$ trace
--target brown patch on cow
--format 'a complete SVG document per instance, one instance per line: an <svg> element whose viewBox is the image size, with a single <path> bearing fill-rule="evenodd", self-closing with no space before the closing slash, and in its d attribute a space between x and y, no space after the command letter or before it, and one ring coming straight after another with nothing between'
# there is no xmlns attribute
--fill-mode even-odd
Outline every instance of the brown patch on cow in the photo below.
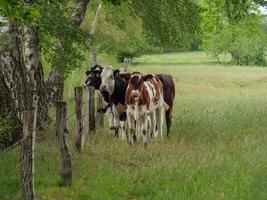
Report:
<svg viewBox="0 0 267 200"><path fill-rule="evenodd" d="M151 78L149 82L154 86L156 92L154 101L156 102L160 100L160 96L163 96L163 89L162 84L160 80L157 76L154 76L152 80Z"/></svg>
<svg viewBox="0 0 267 200"><path fill-rule="evenodd" d="M141 74L137 74L135 75L136 74L132 75L129 81L129 84L132 86L133 90L138 90L141 88L139 88L143 82L142 77L141 79Z"/></svg>
<svg viewBox="0 0 267 200"><path fill-rule="evenodd" d="M130 73L120 73L119 76L121 79L127 82L129 82L131 75Z"/></svg>
<svg viewBox="0 0 267 200"><path fill-rule="evenodd" d="M142 88L142 91L140 91L141 96L140 97L139 105L146 105L148 110L150 105L150 100L148 91L146 89Z"/></svg>
<svg viewBox="0 0 267 200"><path fill-rule="evenodd" d="M130 105L133 104L131 96L132 91L132 87L129 83L127 90L126 89L125 100L126 105Z"/></svg>

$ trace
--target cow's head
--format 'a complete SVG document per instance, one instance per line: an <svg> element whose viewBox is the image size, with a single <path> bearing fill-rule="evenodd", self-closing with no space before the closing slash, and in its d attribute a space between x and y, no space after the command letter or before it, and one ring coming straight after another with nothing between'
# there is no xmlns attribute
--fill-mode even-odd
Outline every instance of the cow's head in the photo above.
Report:
<svg viewBox="0 0 267 200"><path fill-rule="evenodd" d="M143 83L153 78L153 76L154 75L150 74L145 75L138 72L134 72L131 76L129 82L129 86L127 87L131 88L131 97L134 102L136 102L140 101L140 98L143 87Z"/></svg>
<svg viewBox="0 0 267 200"><path fill-rule="evenodd" d="M109 67L105 68L104 68L101 74L101 78L102 82L100 88L100 90L104 92L105 91L109 93L111 95L113 94L115 86L115 80L117 76L118 76L120 71L118 70L113 70L113 68Z"/></svg>
<svg viewBox="0 0 267 200"><path fill-rule="evenodd" d="M101 76L100 76L102 72L103 68L103 67L99 65L97 65L93 66L90 70L86 71L86 73L87 77L84 83L84 85L91 86L95 87L95 89L100 89L101 81Z"/></svg>

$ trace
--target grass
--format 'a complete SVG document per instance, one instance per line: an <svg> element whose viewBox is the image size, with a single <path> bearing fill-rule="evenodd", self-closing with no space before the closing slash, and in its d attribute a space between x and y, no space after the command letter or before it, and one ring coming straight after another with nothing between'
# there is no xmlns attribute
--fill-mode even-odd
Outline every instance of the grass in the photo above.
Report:
<svg viewBox="0 0 267 200"><path fill-rule="evenodd" d="M69 135L68 141L70 145L73 165L73 186L66 188L59 187L60 156L53 126L38 133L36 155L36 192L38 199L60 199L64 200L109 199L186 199L198 200L215 199L252 199L263 200L267 199L267 103L267 68L254 66L246 67L233 66L229 64L218 64L204 53L174 53L170 54L141 56L130 67L131 71L137 71L161 73L170 73L175 80L176 92L173 123L170 140L165 139L162 143L157 140L150 141L147 150L143 150L141 140L133 147L115 139L106 129L99 129L95 135L89 135L83 154L76 153L74 149L74 132ZM19 164L19 149L0 155L0 199L20 199ZM73 87L82 83L84 68L73 73L66 82L66 88L65 99L70 100L73 96ZM74 106L70 103L68 107L69 114L73 111ZM102 58L101 62L107 63L106 59ZM70 127L75 123L71 120Z"/></svg>

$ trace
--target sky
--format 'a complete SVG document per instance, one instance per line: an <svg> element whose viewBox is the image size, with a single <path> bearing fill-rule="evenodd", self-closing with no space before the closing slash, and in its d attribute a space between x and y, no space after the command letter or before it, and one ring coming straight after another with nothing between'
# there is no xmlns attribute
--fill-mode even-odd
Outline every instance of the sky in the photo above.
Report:
<svg viewBox="0 0 267 200"><path fill-rule="evenodd" d="M260 7L260 9L262 13L263 14L267 14L267 8L265 7Z"/></svg>

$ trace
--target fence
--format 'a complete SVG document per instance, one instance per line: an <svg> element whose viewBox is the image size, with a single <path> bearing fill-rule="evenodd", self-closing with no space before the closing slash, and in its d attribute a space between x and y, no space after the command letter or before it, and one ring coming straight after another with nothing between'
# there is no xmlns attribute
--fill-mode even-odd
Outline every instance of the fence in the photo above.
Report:
<svg viewBox="0 0 267 200"><path fill-rule="evenodd" d="M124 72L128 72L128 65L131 64L132 64L132 59L130 58L124 58L123 66L122 71Z"/></svg>
<svg viewBox="0 0 267 200"><path fill-rule="evenodd" d="M95 89L92 87L75 87L75 101L76 123L76 148L80 153L83 148L86 140L86 134L95 133L96 129L96 127L99 128L104 127L103 113L95 113L95 102L97 99L97 109L103 107L103 96L99 92L97 98L95 98Z"/></svg>
<svg viewBox="0 0 267 200"><path fill-rule="evenodd" d="M87 135L96 133L96 128L103 128L104 126L103 113L95 113L95 102L98 110L103 108L103 97L100 92L95 99L95 89L92 87L85 86L87 87L75 87L74 90L75 97L69 100L70 102L60 101L55 102L56 112L55 134L59 143L59 149L61 157L61 167L60 174L61 178L60 185L65 186L70 186L72 183L72 166L71 157L67 141L66 142L67 134L75 131L75 146L77 151L81 152L85 144ZM44 126L43 122L39 122L39 127L36 126L37 114L37 107L35 110L23 111L23 135L22 139L18 141L4 151L4 152L8 152L18 145L21 144L20 155L20 169L22 188L22 199L29 200L35 200L34 175L34 164L35 142L36 130ZM67 104L75 101L75 111L67 116ZM125 58L123 71L128 72L128 66L131 62L131 59ZM75 114L76 122L72 128L68 128L68 122Z"/></svg>
<svg viewBox="0 0 267 200"><path fill-rule="evenodd" d="M96 93L94 87L85 87L75 87L74 90L75 97L69 100L69 102L59 101L55 102L55 106L56 110L55 115L56 119L55 128L55 134L59 144L59 149L61 157L60 184L62 186L70 186L72 183L72 164L71 157L67 140L68 133L75 133L75 146L77 151L81 152L84 146L88 134L96 134L96 128L104 127L103 114L99 113L95 113L95 103L98 109L103 107L103 98L100 92L95 99ZM35 141L36 130L44 126L44 122L39 122L37 127L36 124L36 119L37 107L35 110L25 111L23 113L23 138L2 152L1 155L11 150L20 144L20 171L22 192L21 195L22 199L29 200L35 200L34 175L34 163ZM75 104L74 112L67 114L67 105L73 103ZM74 116L76 118L74 126L68 129L68 124Z"/></svg>

